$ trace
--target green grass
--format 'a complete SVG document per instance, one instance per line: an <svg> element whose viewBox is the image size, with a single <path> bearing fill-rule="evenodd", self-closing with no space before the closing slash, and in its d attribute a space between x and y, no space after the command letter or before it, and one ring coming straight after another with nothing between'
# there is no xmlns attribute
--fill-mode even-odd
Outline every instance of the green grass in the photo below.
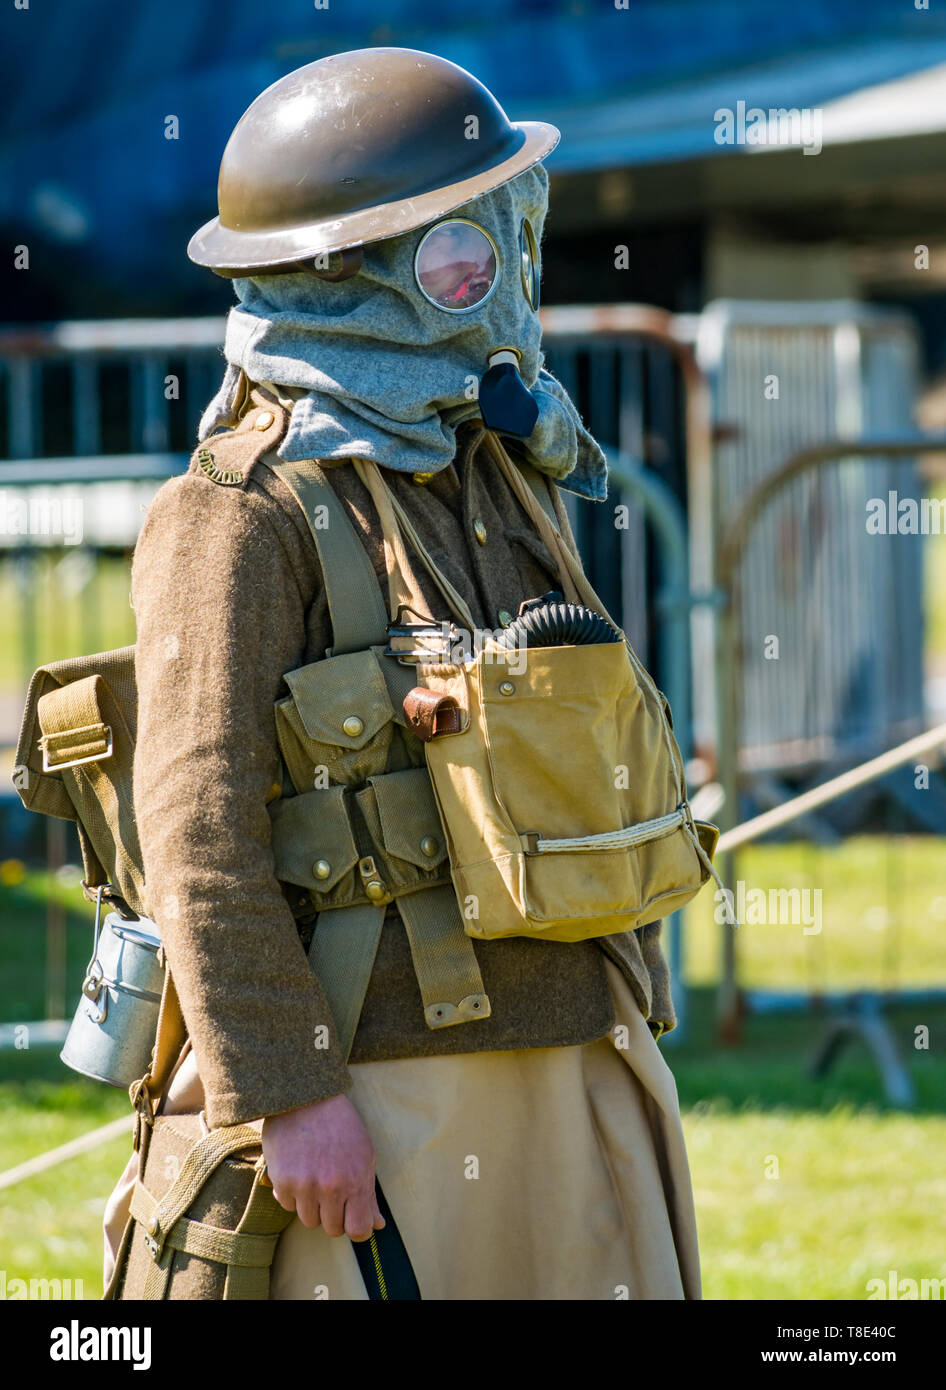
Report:
<svg viewBox="0 0 946 1390"><path fill-rule="evenodd" d="M131 1147L130 1137L114 1139L102 1148L74 1158L49 1171L0 1191L0 1265L9 1279L48 1278L82 1280L84 1297L92 1299L101 1297L102 1214L107 1196L123 1168ZM72 1076L50 1048L28 1053L3 1054L3 1080L0 1084L0 1172L77 1137L130 1111L125 1093Z"/></svg>
<svg viewBox="0 0 946 1390"><path fill-rule="evenodd" d="M768 1113L731 1111L709 1104L685 1113L684 1122L697 1210L706 1299L867 1299L869 1279L887 1280L889 1271L917 1280L946 1277L943 1221L946 1187L941 1158L946 1142L946 1117L877 1115L843 1106L825 1115L776 1110Z"/></svg>
<svg viewBox="0 0 946 1390"><path fill-rule="evenodd" d="M802 925L744 923L736 935L741 981L749 988L824 990L946 985L946 847L940 838L859 836L827 849L799 843L748 846L738 857L736 875L751 889L821 889L821 932L805 934ZM686 976L693 984L706 984L718 979L721 927L714 922L714 898L708 885L686 913Z"/></svg>

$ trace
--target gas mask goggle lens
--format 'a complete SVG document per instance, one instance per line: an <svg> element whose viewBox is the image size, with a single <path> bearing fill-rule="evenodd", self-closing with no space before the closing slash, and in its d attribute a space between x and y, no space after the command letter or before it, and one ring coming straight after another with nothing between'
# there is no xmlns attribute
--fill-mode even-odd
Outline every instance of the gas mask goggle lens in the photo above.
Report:
<svg viewBox="0 0 946 1390"><path fill-rule="evenodd" d="M477 308L488 300L498 284L501 266L499 251L493 239L483 227L467 219L453 218L437 224L424 235L415 253L414 268L416 283L426 299L436 307L451 313L466 313ZM537 311L539 303L539 287L537 246L532 226L528 218L523 218L520 229L520 266L523 291L531 308Z"/></svg>
<svg viewBox="0 0 946 1390"><path fill-rule="evenodd" d="M418 245L414 261L415 278L420 291L430 303L439 308L452 313L466 313L486 302L495 290L499 277L500 258L497 246L486 230L469 220L456 218L439 223L427 232Z"/></svg>
<svg viewBox="0 0 946 1390"><path fill-rule="evenodd" d="M520 230L520 243L521 273L523 290L531 308L535 311L539 308L539 285L537 248L533 228L528 218L523 218Z"/></svg>

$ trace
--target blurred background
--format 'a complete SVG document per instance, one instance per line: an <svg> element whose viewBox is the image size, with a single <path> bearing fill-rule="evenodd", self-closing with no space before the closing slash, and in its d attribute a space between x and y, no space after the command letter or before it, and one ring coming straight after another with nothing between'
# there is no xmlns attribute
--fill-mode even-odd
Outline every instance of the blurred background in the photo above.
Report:
<svg viewBox="0 0 946 1390"><path fill-rule="evenodd" d="M61 1158L55 1151L126 1114L125 1095L69 1073L57 1058L92 945L74 826L25 812L12 782L18 727L29 676L41 663L134 642L128 565L145 506L163 480L187 467L200 411L220 381L229 284L189 264L189 235L214 213L217 165L229 132L254 96L287 71L328 54L376 44L427 49L469 68L514 118L550 120L560 127L542 261L547 364L570 389L613 464L609 502L569 504L590 577L669 697L697 806L730 830L838 777L848 780L803 814L749 828L720 864L744 923L737 935L721 923L710 890L666 928L681 1026L663 1041L684 1106L709 1298L867 1298L876 1279L893 1291L945 1276L946 784L939 762L946 688L946 16L902 0L806 0L761 11L747 0L483 0L452 15L432 0L294 0L169 3L53 0L3 12L5 74L0 116L0 1184L0 1269L5 1278L80 1280L85 1298L100 1297L98 1222L131 1140L112 1131Z"/></svg>

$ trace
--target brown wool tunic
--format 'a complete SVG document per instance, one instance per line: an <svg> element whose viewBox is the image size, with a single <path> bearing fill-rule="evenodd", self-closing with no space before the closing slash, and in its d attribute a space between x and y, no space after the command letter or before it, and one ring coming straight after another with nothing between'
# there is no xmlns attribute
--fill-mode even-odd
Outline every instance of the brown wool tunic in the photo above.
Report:
<svg viewBox="0 0 946 1390"><path fill-rule="evenodd" d="M151 913L160 924L205 1091L210 1125L243 1122L348 1091L353 1081L334 1036L326 1049L313 1042L330 1012L274 873L267 802L280 775L273 703L288 693L283 674L324 656L332 631L318 557L304 517L286 486L259 461L279 446L289 414L267 390L254 386L235 429L213 436L196 452L188 473L163 485L150 507L135 552L131 590L138 630L136 665L140 709L133 789ZM350 1058L352 1063L441 1054L573 1045L601 1038L614 1024L603 953L622 969L643 1016L672 1028L674 1019L658 924L607 939L567 944L512 938L474 944L493 1016L433 1032L427 1028L405 932L394 903L388 907L378 954ZM479 428L464 427L454 463L422 485L399 471L384 474L434 559L469 605L477 624L494 630L507 610L558 585L555 563L480 441ZM349 461L326 461L327 476L346 506L387 594L381 528L372 503ZM448 616L421 566L417 577L435 619Z"/></svg>

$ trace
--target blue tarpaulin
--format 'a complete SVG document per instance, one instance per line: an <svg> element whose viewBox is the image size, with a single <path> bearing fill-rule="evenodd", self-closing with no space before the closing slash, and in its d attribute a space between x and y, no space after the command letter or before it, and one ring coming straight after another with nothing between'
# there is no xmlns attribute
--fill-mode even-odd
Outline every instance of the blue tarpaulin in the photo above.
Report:
<svg viewBox="0 0 946 1390"><path fill-rule="evenodd" d="M802 0L794 6L761 6L753 0L628 0L627 8L601 0L478 0L473 6L449 7L435 0L328 0L281 0L277 7L250 0L142 0L133 6L113 0L33 0L22 10L9 0L3 11L4 92L0 114L0 220L14 241L63 247L73 265L85 256L119 282L151 273L170 281L187 270L182 251L188 232L213 213L218 160L231 129L253 97L288 70L336 51L387 44L432 50L469 68L494 91L512 117L549 118L562 126L565 140L548 164L552 172L723 154L713 140L715 107L741 99L765 105L811 104L946 60L946 23L932 11L916 10L911 0ZM166 139L169 116L177 120L178 139Z"/></svg>

